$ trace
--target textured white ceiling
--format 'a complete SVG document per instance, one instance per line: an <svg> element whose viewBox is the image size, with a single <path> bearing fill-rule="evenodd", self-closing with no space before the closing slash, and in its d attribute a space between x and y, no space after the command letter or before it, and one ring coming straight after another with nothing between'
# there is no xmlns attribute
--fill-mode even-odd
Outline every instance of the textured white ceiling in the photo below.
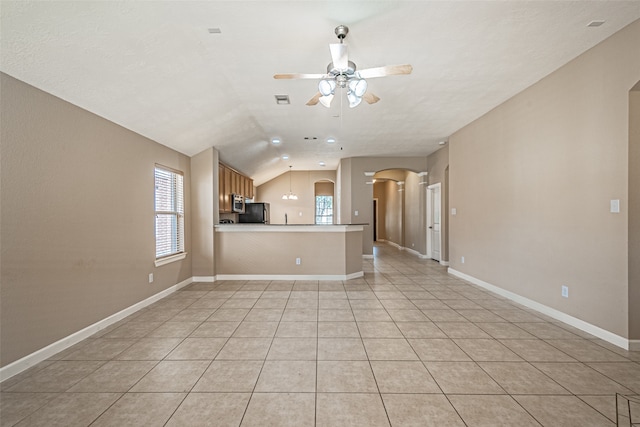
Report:
<svg viewBox="0 0 640 427"><path fill-rule="evenodd" d="M340 158L360 156L403 156L426 155L439 148L438 142L640 17L640 1L180 1L32 1L0 2L1 27L0 70L189 156L214 145L221 153L221 159L254 178L257 185L288 170L289 165L298 170L322 169L317 162L326 161L326 168L335 169ZM330 60L328 44L337 42L333 29L340 24L349 25L349 58L360 68L409 63L413 65L412 75L369 79L369 90L381 98L380 103L349 108L345 98L335 99L331 108L304 105L317 91L316 80L273 80L273 73L323 73ZM289 94L291 105L275 105L276 94ZM586 27L593 20L607 21L600 27ZM278 136L283 142L278 148L268 142ZM221 28L221 34L209 34L208 28ZM337 143L329 146L324 140L335 136ZM290 161L281 160L282 154L290 154Z"/></svg>

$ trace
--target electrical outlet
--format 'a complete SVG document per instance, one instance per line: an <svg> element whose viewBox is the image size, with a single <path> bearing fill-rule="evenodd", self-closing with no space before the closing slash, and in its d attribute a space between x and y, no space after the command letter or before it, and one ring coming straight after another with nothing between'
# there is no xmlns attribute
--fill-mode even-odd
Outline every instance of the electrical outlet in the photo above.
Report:
<svg viewBox="0 0 640 427"><path fill-rule="evenodd" d="M562 297L567 298L568 298L569 295L568 286L564 286L564 284L561 288L561 293Z"/></svg>
<svg viewBox="0 0 640 427"><path fill-rule="evenodd" d="M148 279L149 283L153 283L154 279L154 277L153 273L150 273L148 277Z"/></svg>
<svg viewBox="0 0 640 427"><path fill-rule="evenodd" d="M301 258L296 258L296 265L300 265L301 263Z"/></svg>
<svg viewBox="0 0 640 427"><path fill-rule="evenodd" d="M465 262L465 258L463 255L461 258L461 263L464 264Z"/></svg>

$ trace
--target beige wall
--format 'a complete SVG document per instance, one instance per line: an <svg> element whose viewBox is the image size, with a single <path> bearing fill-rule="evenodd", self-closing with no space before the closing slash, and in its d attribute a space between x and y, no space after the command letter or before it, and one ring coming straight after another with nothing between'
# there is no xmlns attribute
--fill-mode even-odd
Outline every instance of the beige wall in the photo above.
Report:
<svg viewBox="0 0 640 427"><path fill-rule="evenodd" d="M404 217L403 223L404 227L404 247L418 252L422 254L426 254L426 206L421 206L426 203L426 198L425 194L426 189L426 185L420 185L420 177L415 173L410 171L406 171L404 181L404 207L403 211Z"/></svg>
<svg viewBox="0 0 640 427"><path fill-rule="evenodd" d="M4 366L182 281L192 277L190 255L184 260L156 268L154 228L154 165L158 163L184 172L186 217L184 234L191 237L190 164L189 158L73 105L1 73L1 233L2 254L0 270L1 327L0 364ZM191 253L191 238L186 239L186 251ZM149 273L154 273L154 283L148 284Z"/></svg>
<svg viewBox="0 0 640 427"><path fill-rule="evenodd" d="M297 171L287 172L257 187L254 199L257 202L270 202L270 218L271 224L285 224L285 213L287 214L288 224L313 224L315 220L315 190L314 186L316 182L327 180L334 182L336 178L336 171ZM290 179L292 192L298 196L298 200L283 200L282 196L289 193Z"/></svg>
<svg viewBox="0 0 640 427"><path fill-rule="evenodd" d="M640 82L638 82L630 93L629 102L629 206L629 235L628 239L629 251L628 257L629 271L628 277L629 291L629 299L628 303L629 313L629 339L640 340Z"/></svg>
<svg viewBox="0 0 640 427"><path fill-rule="evenodd" d="M377 171L374 176L374 197L379 197L379 223L378 227L381 236L380 239L402 246L404 211L403 200L404 202L404 194L398 192L398 182L404 182L406 171L398 169L386 169L388 170ZM373 224L373 216L371 216L371 224Z"/></svg>
<svg viewBox="0 0 640 427"><path fill-rule="evenodd" d="M352 186L351 157L340 161L337 171L336 189L337 201L337 208L338 214L337 223L344 224L353 224L351 215L352 197ZM366 233L363 236L363 240L367 240Z"/></svg>
<svg viewBox="0 0 640 427"><path fill-rule="evenodd" d="M329 226L315 226L315 231L296 231L304 227L260 226L262 231L242 231L251 226L243 225L241 231L231 231L233 226L222 225L216 233L216 266L218 275L327 275L344 276L362 271L361 231L347 231L343 228L337 231ZM301 258L301 263L297 266L295 258ZM318 232L317 227L321 227L324 231Z"/></svg>
<svg viewBox="0 0 640 427"><path fill-rule="evenodd" d="M192 206L192 272L195 277L211 277L215 275L214 257L213 226L218 223L219 210L218 187L218 152L213 148L209 148L191 158L191 184Z"/></svg>
<svg viewBox="0 0 640 427"><path fill-rule="evenodd" d="M314 187L314 191L316 196L335 196L334 191L334 182L330 181L316 181Z"/></svg>
<svg viewBox="0 0 640 427"><path fill-rule="evenodd" d="M386 181L377 181L374 185L374 198L378 199L377 209L378 207L378 234L377 236L378 240L387 240L386 225L386 208L387 204L386 187Z"/></svg>
<svg viewBox="0 0 640 427"><path fill-rule="evenodd" d="M385 233L387 237L386 241L394 243L402 247L404 246L403 235L403 221L404 213L403 208L404 196L403 192L399 191L401 187L398 184L398 182L389 180L385 182L386 203L385 210Z"/></svg>
<svg viewBox="0 0 640 427"><path fill-rule="evenodd" d="M628 191L629 91L640 75L640 20L624 29L456 133L450 137L450 208L457 208L457 216L450 216L450 261L452 268L580 319L623 337L628 337ZM620 214L608 213L611 199L620 199L622 209ZM569 286L569 299L561 298L561 285Z"/></svg>
<svg viewBox="0 0 640 427"><path fill-rule="evenodd" d="M441 183L441 206L442 210L441 223L442 237L441 257L443 261L449 261L449 255L448 251L449 243L449 224L447 212L449 212L449 184L448 180L449 152L449 146L446 145L434 153L428 156L428 185Z"/></svg>

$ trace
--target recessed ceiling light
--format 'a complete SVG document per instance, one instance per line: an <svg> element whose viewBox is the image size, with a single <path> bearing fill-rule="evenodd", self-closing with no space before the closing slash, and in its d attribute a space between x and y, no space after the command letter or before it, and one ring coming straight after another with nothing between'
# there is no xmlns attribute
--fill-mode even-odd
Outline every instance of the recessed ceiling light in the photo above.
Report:
<svg viewBox="0 0 640 427"><path fill-rule="evenodd" d="M221 34L221 29L219 28L209 28L208 31L211 34Z"/></svg>
<svg viewBox="0 0 640 427"><path fill-rule="evenodd" d="M327 165L326 164L324 161L320 161L318 164L323 167Z"/></svg>
<svg viewBox="0 0 640 427"><path fill-rule="evenodd" d="M444 145L448 142L446 141L441 141L440 140L439 145Z"/></svg>
<svg viewBox="0 0 640 427"><path fill-rule="evenodd" d="M281 156L282 160L288 160L290 158L289 155L286 154Z"/></svg>
<svg viewBox="0 0 640 427"><path fill-rule="evenodd" d="M336 141L336 139L334 138L327 138L326 142L329 144L334 144Z"/></svg>
<svg viewBox="0 0 640 427"><path fill-rule="evenodd" d="M290 100L288 95L275 95L276 103L279 105L285 105L290 104Z"/></svg>
<svg viewBox="0 0 640 427"><path fill-rule="evenodd" d="M606 22L603 20L596 20L592 21L586 26L591 27L598 27L604 24Z"/></svg>
<svg viewBox="0 0 640 427"><path fill-rule="evenodd" d="M271 142L275 145L279 145L281 142L281 140L277 138L273 138Z"/></svg>

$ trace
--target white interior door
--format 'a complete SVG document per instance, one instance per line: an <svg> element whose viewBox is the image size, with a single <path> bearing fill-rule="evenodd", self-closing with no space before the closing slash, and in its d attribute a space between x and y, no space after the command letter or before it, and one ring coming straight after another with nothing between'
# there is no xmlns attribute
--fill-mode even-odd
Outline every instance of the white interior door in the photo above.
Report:
<svg viewBox="0 0 640 427"><path fill-rule="evenodd" d="M428 255L433 259L439 261L441 260L441 183L431 185L427 187L427 243Z"/></svg>

